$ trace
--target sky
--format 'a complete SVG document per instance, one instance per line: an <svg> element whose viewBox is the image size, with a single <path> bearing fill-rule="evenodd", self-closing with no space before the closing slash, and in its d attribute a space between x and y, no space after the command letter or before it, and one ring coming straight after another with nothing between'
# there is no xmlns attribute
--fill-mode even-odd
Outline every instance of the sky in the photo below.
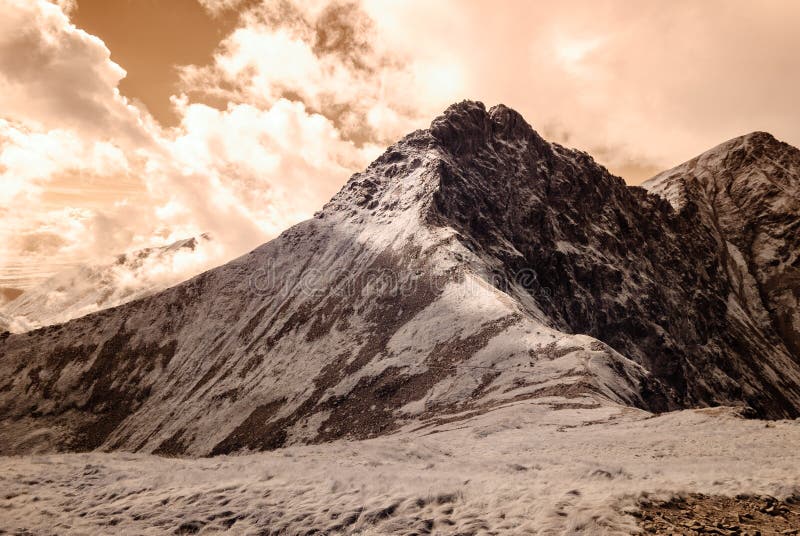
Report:
<svg viewBox="0 0 800 536"><path fill-rule="evenodd" d="M584 150L633 185L730 138L761 129L800 146L797 97L800 93L800 1L583 1L371 0L330 2L311 0L0 0L0 286L27 287L65 266L107 258L111 254L165 244L207 232L214 238L193 264L180 266L189 275L242 254L313 214L355 173L408 131L424 127L450 103L467 98L516 108L545 138Z"/></svg>

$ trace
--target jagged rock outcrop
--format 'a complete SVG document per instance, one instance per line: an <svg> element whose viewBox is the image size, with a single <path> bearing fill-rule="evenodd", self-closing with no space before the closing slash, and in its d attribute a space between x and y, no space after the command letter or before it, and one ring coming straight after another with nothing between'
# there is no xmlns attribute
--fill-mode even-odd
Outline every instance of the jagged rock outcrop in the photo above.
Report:
<svg viewBox="0 0 800 536"><path fill-rule="evenodd" d="M0 436L6 452L97 448L202 455L351 437L362 438L465 416L522 400L558 407L619 403L656 411L699 405L748 404L764 417L796 416L800 410L800 369L792 352L764 325L751 320L745 296L737 293L712 223L612 176L584 153L546 142L513 110L466 101L452 106L427 129L412 133L391 147L362 173L356 173L320 213L249 254L156 295L64 324L0 339Z"/></svg>

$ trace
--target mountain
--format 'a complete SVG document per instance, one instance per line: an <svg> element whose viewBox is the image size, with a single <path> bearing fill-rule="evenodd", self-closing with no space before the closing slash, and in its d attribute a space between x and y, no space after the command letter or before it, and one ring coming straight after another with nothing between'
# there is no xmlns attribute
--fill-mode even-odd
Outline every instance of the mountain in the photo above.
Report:
<svg viewBox="0 0 800 536"><path fill-rule="evenodd" d="M677 211L687 213L700 220L712 231L718 251L733 287L731 298L744 307L745 316L757 324L760 331L778 336L776 344L783 347L797 359L800 355L800 151L764 132L755 132L727 142L693 159L646 182L643 187L668 199Z"/></svg>
<svg viewBox="0 0 800 536"><path fill-rule="evenodd" d="M204 245L210 239L208 235L176 241L168 246L148 248L116 256L110 262L95 264L82 264L63 270L23 293L0 308L1 312L10 319L8 323L17 327L10 331L27 331L35 328L64 322L103 309L116 306L164 289L189 277L181 265L188 264L192 266L191 276L207 266L197 246Z"/></svg>
<svg viewBox="0 0 800 536"><path fill-rule="evenodd" d="M655 411L700 406L748 404L756 416L775 418L800 416L800 364L776 323L760 316L737 278L713 221L612 176L585 153L546 142L514 111L500 104L487 111L481 103L463 102L451 106L427 128L410 134L389 148L363 172L355 174L319 213L245 256L160 293L65 323L0 340L0 435L5 453L56 450L118 449L170 454L204 455L264 449L343 438L366 438L463 419L523 400L554 409L624 405ZM758 220L762 214L748 211L739 216Z"/></svg>

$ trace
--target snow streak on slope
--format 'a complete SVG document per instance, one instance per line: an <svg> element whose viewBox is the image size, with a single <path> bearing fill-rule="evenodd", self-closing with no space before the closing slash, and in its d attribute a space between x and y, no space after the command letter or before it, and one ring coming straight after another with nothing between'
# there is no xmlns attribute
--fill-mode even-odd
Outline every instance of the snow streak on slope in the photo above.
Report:
<svg viewBox="0 0 800 536"><path fill-rule="evenodd" d="M317 446L299 446L267 453L205 459L176 459L137 454L70 454L0 458L0 529L10 532L76 534L115 532L121 534L211 534L227 530L235 534L299 535L316 533L339 535L437 534L627 535L639 532L633 516L642 500L694 492L725 495L764 494L780 497L800 492L799 422L781 421L765 427L763 422L739 419L727 408L679 412L652 418L645 412L619 407L555 410L536 401L521 401L457 423L442 424L418 433L405 430L391 436L356 442L341 441Z"/></svg>
<svg viewBox="0 0 800 536"><path fill-rule="evenodd" d="M168 246L150 248L118 256L109 264L83 265L72 267L49 278L3 306L0 312L13 320L9 322L11 332L19 332L68 321L99 310L117 306L164 289L211 267L213 259L208 256L209 238L205 235L198 237L178 241Z"/></svg>

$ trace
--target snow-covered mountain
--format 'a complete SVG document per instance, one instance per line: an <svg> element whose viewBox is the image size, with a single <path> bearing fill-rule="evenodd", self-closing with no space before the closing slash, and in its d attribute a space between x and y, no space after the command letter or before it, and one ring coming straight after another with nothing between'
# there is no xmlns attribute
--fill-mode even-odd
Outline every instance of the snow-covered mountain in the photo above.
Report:
<svg viewBox="0 0 800 536"><path fill-rule="evenodd" d="M199 455L263 449L349 437L364 438L466 418L521 399L555 409L624 405L655 411L695 406L747 403L762 417L800 416L800 364L774 321L760 315L730 268L730 249L720 248L716 226L693 210L675 210L667 201L614 177L584 153L546 142L514 111L501 105L487 111L481 103L463 102L450 107L425 130L410 133L349 182L313 219L299 224L249 254L170 289L122 306L0 341L0 435L4 452L96 448ZM763 216L755 211L738 216L757 219Z"/></svg>
<svg viewBox="0 0 800 536"><path fill-rule="evenodd" d="M130 253L118 255L107 263L83 264L59 272L0 307L0 313L8 318L8 330L19 332L64 322L99 310L117 306L164 289L178 283L203 270L211 267L202 250L211 238L207 234L199 237L177 241L167 246L147 248Z"/></svg>
<svg viewBox="0 0 800 536"><path fill-rule="evenodd" d="M713 233L732 287L732 299L745 308L745 318L757 323L762 332L778 335L778 346L783 345L796 359L800 359L800 151L764 132L755 132L724 143L682 165L658 175L642 186L668 199L679 212L689 213L701 220Z"/></svg>

